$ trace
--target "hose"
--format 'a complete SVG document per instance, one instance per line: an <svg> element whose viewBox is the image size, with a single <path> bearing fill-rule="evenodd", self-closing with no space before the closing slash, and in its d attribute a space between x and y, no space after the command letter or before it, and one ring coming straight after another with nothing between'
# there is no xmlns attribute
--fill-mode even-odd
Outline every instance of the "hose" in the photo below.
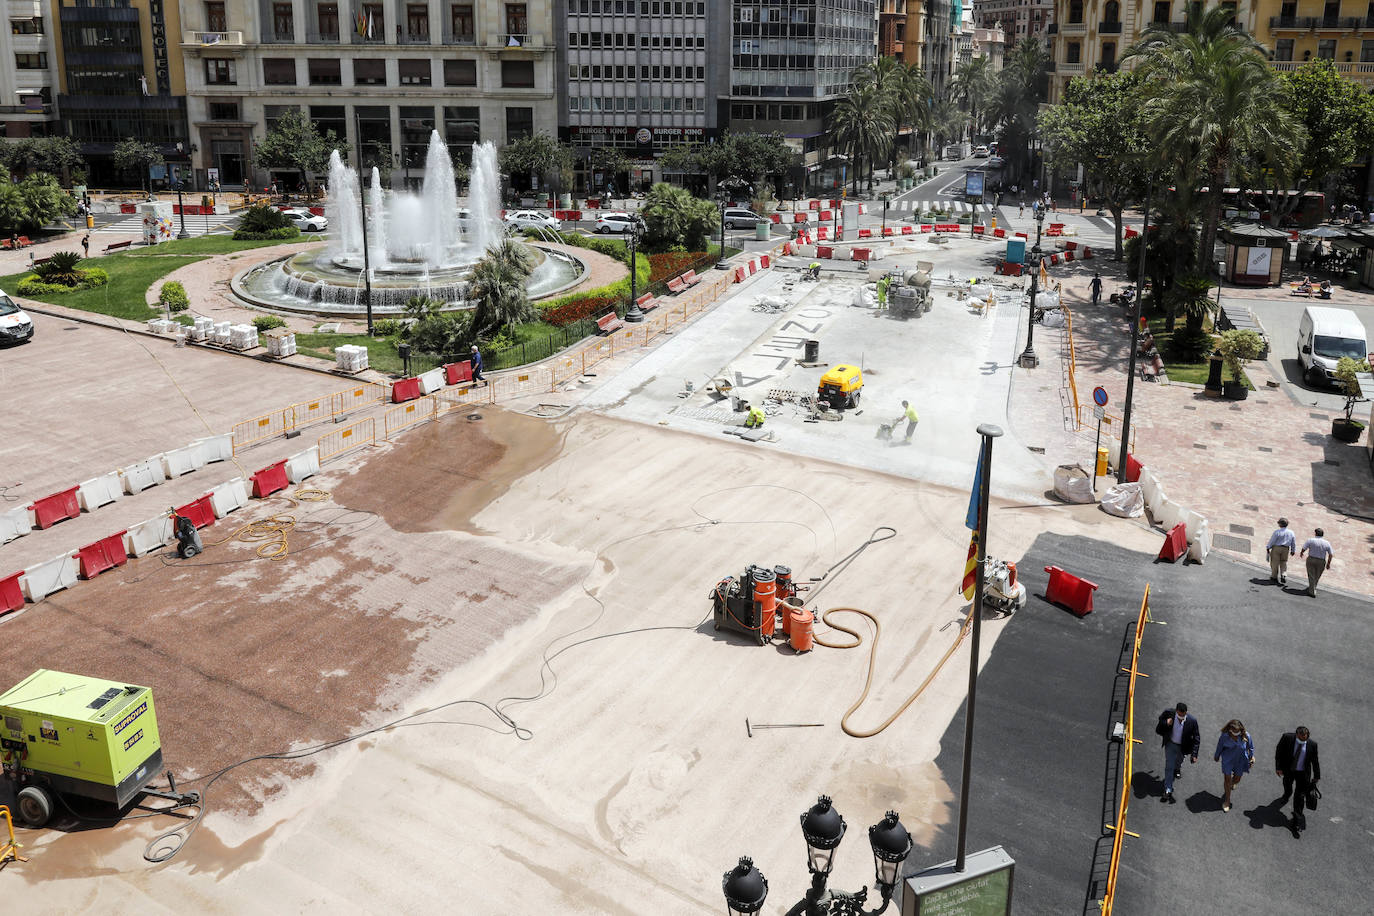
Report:
<svg viewBox="0 0 1374 916"><path fill-rule="evenodd" d="M248 543L260 543L255 554L261 558L271 560L283 560L289 553L287 536L297 523L296 516L288 514L278 514L248 522L218 541L212 542L206 546L216 546L236 540ZM330 498L330 492L318 488L302 487L289 496L282 495L273 498L287 499L293 510L302 502L324 501Z"/></svg>

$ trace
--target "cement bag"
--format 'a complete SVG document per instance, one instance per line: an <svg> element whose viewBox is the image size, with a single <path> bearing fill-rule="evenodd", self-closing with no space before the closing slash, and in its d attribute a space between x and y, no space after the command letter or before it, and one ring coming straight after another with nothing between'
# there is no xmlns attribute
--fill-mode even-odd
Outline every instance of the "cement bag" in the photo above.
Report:
<svg viewBox="0 0 1374 916"><path fill-rule="evenodd" d="M1038 289L1036 296L1036 307L1044 309L1054 309L1059 307L1060 303L1059 295L1055 290Z"/></svg>
<svg viewBox="0 0 1374 916"><path fill-rule="evenodd" d="M1113 486L1101 497L1100 504L1101 509L1109 514L1124 518L1133 518L1140 517L1144 510L1144 500L1139 483L1125 483Z"/></svg>
<svg viewBox="0 0 1374 916"><path fill-rule="evenodd" d="M1062 310L1046 311L1042 321L1042 325L1047 328L1060 328L1065 326L1066 321Z"/></svg>
<svg viewBox="0 0 1374 916"><path fill-rule="evenodd" d="M977 283L969 285L969 293L972 297L985 300L994 293L990 284Z"/></svg>
<svg viewBox="0 0 1374 916"><path fill-rule="evenodd" d="M1077 504L1088 504L1096 501L1088 471L1077 465L1062 465L1055 469L1054 480L1054 491L1057 496L1067 502Z"/></svg>
<svg viewBox="0 0 1374 916"><path fill-rule="evenodd" d="M851 304L853 307L870 308L876 308L877 303L876 290L868 286L864 286L855 290L854 296Z"/></svg>
<svg viewBox="0 0 1374 916"><path fill-rule="evenodd" d="M1203 564L1212 547L1212 538L1209 525L1203 518L1196 527L1196 537L1190 536L1188 556L1197 563ZM1194 531L1193 527L1189 525L1189 532Z"/></svg>

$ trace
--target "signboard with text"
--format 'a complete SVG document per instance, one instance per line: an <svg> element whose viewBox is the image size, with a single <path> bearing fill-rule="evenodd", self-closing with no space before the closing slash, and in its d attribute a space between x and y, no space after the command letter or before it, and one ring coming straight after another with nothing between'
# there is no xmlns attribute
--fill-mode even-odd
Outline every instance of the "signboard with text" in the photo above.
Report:
<svg viewBox="0 0 1374 916"><path fill-rule="evenodd" d="M984 197L985 181L985 173L978 171L971 171L966 174L965 198L981 201Z"/></svg>
<svg viewBox="0 0 1374 916"><path fill-rule="evenodd" d="M948 862L905 878L900 886L900 916L1010 916L1013 884L1014 862L1000 846L968 854L963 872L954 872L954 862Z"/></svg>

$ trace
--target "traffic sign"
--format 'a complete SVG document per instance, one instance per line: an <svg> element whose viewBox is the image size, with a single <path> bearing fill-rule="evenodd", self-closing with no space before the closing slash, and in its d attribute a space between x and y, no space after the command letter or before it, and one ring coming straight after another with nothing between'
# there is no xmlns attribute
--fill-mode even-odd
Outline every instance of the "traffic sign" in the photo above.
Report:
<svg viewBox="0 0 1374 916"><path fill-rule="evenodd" d="M1105 407L1099 405L1094 407L1093 412L1095 419L1099 420L1103 420L1105 415Z"/></svg>
<svg viewBox="0 0 1374 916"><path fill-rule="evenodd" d="M1108 402L1108 395L1104 387L1099 386L1094 388L1093 393L1094 402L1101 407L1105 407Z"/></svg>

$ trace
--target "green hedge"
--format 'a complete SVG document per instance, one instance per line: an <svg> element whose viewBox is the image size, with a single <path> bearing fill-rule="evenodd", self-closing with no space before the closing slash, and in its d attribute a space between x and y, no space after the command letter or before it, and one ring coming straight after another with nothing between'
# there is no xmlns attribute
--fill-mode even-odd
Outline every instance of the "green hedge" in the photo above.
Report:
<svg viewBox="0 0 1374 916"><path fill-rule="evenodd" d="M262 315L252 318L252 324L257 330L262 332L286 326L287 322L279 316L273 315Z"/></svg>
<svg viewBox="0 0 1374 916"><path fill-rule="evenodd" d="M109 275L104 269L94 267L79 270L81 281L77 286L68 286L64 284L45 283L34 274L20 281L17 287L18 295L28 297L68 293L80 290L94 289L109 284Z"/></svg>
<svg viewBox="0 0 1374 916"><path fill-rule="evenodd" d="M235 232L232 237L236 241L286 240L298 238L301 234L299 229L293 225L263 232L256 232L240 230Z"/></svg>

